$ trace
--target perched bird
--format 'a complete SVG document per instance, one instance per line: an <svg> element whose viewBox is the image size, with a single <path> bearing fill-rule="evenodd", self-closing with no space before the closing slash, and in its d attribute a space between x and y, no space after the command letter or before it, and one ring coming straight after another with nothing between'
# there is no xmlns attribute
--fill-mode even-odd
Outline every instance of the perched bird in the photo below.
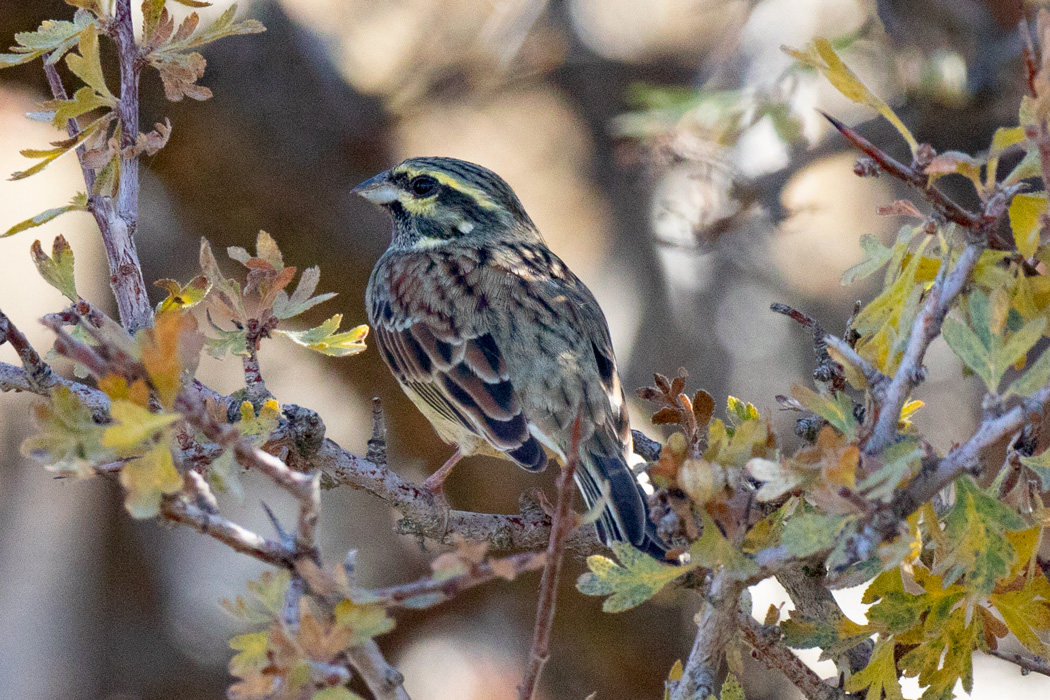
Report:
<svg viewBox="0 0 1050 700"><path fill-rule="evenodd" d="M442 439L457 446L457 451L425 484L438 493L445 477L462 455L483 454L504 457L533 472L544 469L550 455L564 464L573 445L574 424L579 420L577 484L590 508L607 488L608 498L597 525L603 541L627 541L660 557L665 549L648 518L645 496L626 460L633 450L624 397L605 317L590 290L551 252L510 186L494 172L474 164L450 158L411 158L357 186L353 192L386 209L393 218L392 242L375 266L367 286L366 304L377 347L406 394L430 421Z"/></svg>

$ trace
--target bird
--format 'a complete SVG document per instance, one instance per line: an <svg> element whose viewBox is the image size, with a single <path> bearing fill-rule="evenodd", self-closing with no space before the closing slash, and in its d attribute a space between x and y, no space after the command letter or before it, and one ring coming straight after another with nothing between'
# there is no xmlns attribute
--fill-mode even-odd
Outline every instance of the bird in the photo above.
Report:
<svg viewBox="0 0 1050 700"><path fill-rule="evenodd" d="M393 223L391 242L372 270L366 291L367 312L379 353L407 395L455 452L423 485L440 496L445 477L463 456L481 454L505 458L532 472L542 471L552 458L562 464L576 458L575 481L589 510L606 497L596 525L603 543L625 542L661 559L667 549L649 518L645 492L627 461L633 450L625 399L606 319L592 292L549 248L512 188L494 171L470 162L446 157L412 157L364 182L351 191L388 211Z"/></svg>

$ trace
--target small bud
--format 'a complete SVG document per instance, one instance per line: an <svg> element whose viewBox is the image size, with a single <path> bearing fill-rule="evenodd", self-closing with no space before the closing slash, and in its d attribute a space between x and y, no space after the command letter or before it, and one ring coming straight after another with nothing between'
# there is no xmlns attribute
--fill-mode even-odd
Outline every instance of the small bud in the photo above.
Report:
<svg viewBox="0 0 1050 700"><path fill-rule="evenodd" d="M868 157L860 157L855 161L854 168L854 173L859 177L878 177L880 173L879 165L872 159Z"/></svg>

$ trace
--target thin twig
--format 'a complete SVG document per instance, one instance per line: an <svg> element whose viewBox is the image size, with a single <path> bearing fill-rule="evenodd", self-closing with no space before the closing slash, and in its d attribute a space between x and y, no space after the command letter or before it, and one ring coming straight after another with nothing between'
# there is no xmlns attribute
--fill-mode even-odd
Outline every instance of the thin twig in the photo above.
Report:
<svg viewBox="0 0 1050 700"><path fill-rule="evenodd" d="M737 611L736 623L748 644L755 650L755 657L769 668L780 672L809 700L844 700L846 694L840 689L832 686L823 680L794 654L788 647L781 642L779 630L774 627L766 627L760 624L749 614L742 611Z"/></svg>
<svg viewBox="0 0 1050 700"><path fill-rule="evenodd" d="M852 129L828 114L818 110L847 140L873 160L886 173L918 189L934 208L948 220L966 228L974 228L980 223L980 217L960 206L930 182L929 176L912 167L906 166L893 158Z"/></svg>
<svg viewBox="0 0 1050 700"><path fill-rule="evenodd" d="M295 553L279 543L265 538L240 526L221 516L210 513L176 496L163 499L161 506L161 514L168 521L189 526L201 533L213 538L238 552L248 555L265 563L292 569Z"/></svg>
<svg viewBox="0 0 1050 700"><path fill-rule="evenodd" d="M349 662L354 669L362 678L376 700L411 700L403 686L404 677L399 671L388 663L382 654L378 644L373 640L368 640L362 644L348 648L346 654Z"/></svg>
<svg viewBox="0 0 1050 700"><path fill-rule="evenodd" d="M819 386L829 385L836 391L844 391L846 387L845 377L840 366L829 354L827 350L827 335L820 323L813 318L783 303L773 303L770 308L773 312L788 316L804 327L808 328L812 333L816 365L813 375Z"/></svg>
<svg viewBox="0 0 1050 700"><path fill-rule="evenodd" d="M572 509L572 498L574 493L573 480L579 459L580 423L578 417L573 426L571 445L569 453L570 457L562 467L557 483L557 497L545 563L540 583L540 590L532 643L523 680L518 689L519 700L530 700L534 697L542 670L549 657L549 645L555 614L558 583L567 540L578 523L578 519Z"/></svg>
<svg viewBox="0 0 1050 700"><path fill-rule="evenodd" d="M428 577L412 582L369 591L369 599L386 606L399 606L410 600L431 596L440 596L444 598L451 598L465 590L487 583L497 578L512 579L524 572L538 570L544 566L547 554L536 552L518 553L499 560L490 560L472 565L467 572L461 575L441 580Z"/></svg>
<svg viewBox="0 0 1050 700"><path fill-rule="evenodd" d="M1033 657L1014 652L1009 652L998 649L986 649L985 653L1019 666L1022 675L1027 675L1032 672L1047 676L1050 676L1050 661L1040 657Z"/></svg>
<svg viewBox="0 0 1050 700"><path fill-rule="evenodd" d="M857 353L855 349L845 340L829 334L824 336L824 341L827 346L832 348L842 356L849 363L861 371L871 389L878 390L889 378Z"/></svg>
<svg viewBox="0 0 1050 700"><path fill-rule="evenodd" d="M0 310L0 344L9 343L18 355L30 384L42 391L46 391L56 384L56 379L50 367L32 346L26 337L4 313Z"/></svg>
<svg viewBox="0 0 1050 700"><path fill-rule="evenodd" d="M246 325L246 352L242 359L247 398L254 401L261 401L273 396L266 387L262 374L258 358L258 352L262 339L270 337L270 333L277 325L278 319L274 316L270 316L266 322L260 323L256 318L249 319Z"/></svg>

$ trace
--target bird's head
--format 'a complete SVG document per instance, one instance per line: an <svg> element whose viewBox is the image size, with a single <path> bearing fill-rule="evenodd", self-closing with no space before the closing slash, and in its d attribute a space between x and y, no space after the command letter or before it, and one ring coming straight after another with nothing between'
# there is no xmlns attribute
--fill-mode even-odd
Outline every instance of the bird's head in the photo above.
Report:
<svg viewBox="0 0 1050 700"><path fill-rule="evenodd" d="M479 165L451 158L429 157L409 159L359 185L351 191L386 209L392 216L394 223L393 245L405 248L433 248L465 239L478 241L502 238L537 238L536 229L510 186L497 174Z"/></svg>

